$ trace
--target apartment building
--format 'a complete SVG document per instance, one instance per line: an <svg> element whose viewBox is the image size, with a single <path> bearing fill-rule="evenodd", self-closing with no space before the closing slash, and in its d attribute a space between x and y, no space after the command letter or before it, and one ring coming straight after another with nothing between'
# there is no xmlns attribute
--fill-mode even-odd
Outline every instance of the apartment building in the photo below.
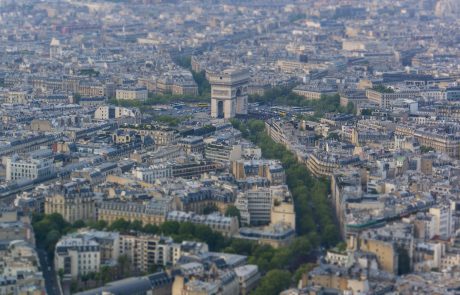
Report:
<svg viewBox="0 0 460 295"><path fill-rule="evenodd" d="M140 271L147 272L157 265L172 265L174 260L180 258L180 250L178 247L174 247L172 238L149 235L120 235L120 251L121 255L125 255L134 267Z"/></svg>
<svg viewBox="0 0 460 295"><path fill-rule="evenodd" d="M3 241L0 248L0 294L29 294L34 295L45 294L45 282L37 253L33 245L21 240L8 241L10 242Z"/></svg>
<svg viewBox="0 0 460 295"><path fill-rule="evenodd" d="M120 255L126 255L133 266L137 269L143 272L149 272L150 270L158 265L169 266L175 265L180 258L184 255L196 255L208 252L208 247L205 243L193 242L189 242L185 241L181 243L174 243L173 238L154 235L140 234L135 235L120 235Z"/></svg>
<svg viewBox="0 0 460 295"><path fill-rule="evenodd" d="M272 196L271 192L269 188L256 188L239 193L236 200L235 205L239 210L241 215L241 220L242 224L259 225L264 225L269 224L271 220L272 200Z"/></svg>
<svg viewBox="0 0 460 295"><path fill-rule="evenodd" d="M17 91L9 91L7 96L5 102L13 104L25 104L29 102L32 98L33 97L32 94L27 91L19 90L15 90Z"/></svg>
<svg viewBox="0 0 460 295"><path fill-rule="evenodd" d="M161 225L166 219L166 214L170 209L172 205L170 200L162 199L153 199L147 204L136 203L132 202L110 201L105 201L100 204L98 208L98 220L103 220L110 224L119 219L123 219L127 221L141 221L143 225L150 224Z"/></svg>
<svg viewBox="0 0 460 295"><path fill-rule="evenodd" d="M291 91L294 93L299 95L303 97L307 100L317 100L321 99L322 96L327 95L332 95L337 94L337 89L331 88L333 87L323 86L305 85L301 85L296 87Z"/></svg>
<svg viewBox="0 0 460 295"><path fill-rule="evenodd" d="M0 241L5 242L17 240L22 240L27 242L32 245L36 244L35 243L35 238L33 228L29 217L25 216L19 217L17 209L4 206L0 209Z"/></svg>
<svg viewBox="0 0 460 295"><path fill-rule="evenodd" d="M205 215L200 215L198 214L180 211L172 211L167 214L167 221L190 222L196 224L200 224L205 225L209 227L213 230L221 233L225 236L233 236L237 234L239 229L239 223L237 217L230 217L224 216L216 212L211 214Z"/></svg>
<svg viewBox="0 0 460 295"><path fill-rule="evenodd" d="M205 158L219 163L228 164L232 160L236 160L241 158L242 153L242 149L241 145L234 145L222 143L216 143L210 143L206 144L205 151Z"/></svg>
<svg viewBox="0 0 460 295"><path fill-rule="evenodd" d="M60 213L66 221L73 223L78 220L94 220L96 217L96 211L94 194L92 188L84 181L74 181L63 184L57 184L48 188L45 200L45 214Z"/></svg>
<svg viewBox="0 0 460 295"><path fill-rule="evenodd" d="M137 179L148 183L154 183L156 179L166 178L170 178L173 176L173 172L172 165L168 164L159 164L155 165L152 165L148 167L136 167L132 172L133 176Z"/></svg>
<svg viewBox="0 0 460 295"><path fill-rule="evenodd" d="M58 271L62 270L64 274L69 276L73 279L76 279L80 276L90 273L99 271L101 264L100 246L98 242L84 237L75 236L64 236L56 245L54 259L54 268Z"/></svg>
<svg viewBox="0 0 460 295"><path fill-rule="evenodd" d="M187 155L188 154L194 153L203 154L205 148L205 144L203 140L203 137L199 136L189 136L179 140L178 144L183 148Z"/></svg>
<svg viewBox="0 0 460 295"><path fill-rule="evenodd" d="M43 150L43 149L31 153L26 157L20 157L16 154L12 156L6 158L6 180L12 181L26 179L30 180L41 179L46 179L52 177L55 170L54 163L54 157L52 151L48 149Z"/></svg>
<svg viewBox="0 0 460 295"><path fill-rule="evenodd" d="M138 132L141 136L145 136L150 135L154 140L156 145L163 146L167 146L175 144L179 139L179 133L177 130L161 126L153 125L124 125L120 128L127 131L132 130Z"/></svg>
<svg viewBox="0 0 460 295"><path fill-rule="evenodd" d="M269 180L271 185L281 185L285 183L286 179L284 168L282 167L281 162L274 160L238 160L236 161L232 161L232 167L231 171L236 179L244 179L247 177L255 177L253 176L265 177Z"/></svg>
<svg viewBox="0 0 460 295"><path fill-rule="evenodd" d="M416 98L419 94L420 96L420 91L416 90L410 90L398 92L382 92L370 89L366 89L366 96L369 101L378 105L382 108L386 108L390 107L393 102L398 99L405 99Z"/></svg>
<svg viewBox="0 0 460 295"><path fill-rule="evenodd" d="M128 117L139 118L141 115L138 109L129 108L114 106L99 106L96 110L94 114L94 118L100 120L116 119L124 117Z"/></svg>
<svg viewBox="0 0 460 295"><path fill-rule="evenodd" d="M236 267L234 270L238 279L240 287L240 294L242 295L246 295L250 294L252 290L256 288L261 276L259 272L258 267L257 265L243 265L245 266Z"/></svg>
<svg viewBox="0 0 460 295"><path fill-rule="evenodd" d="M395 133L397 135L414 137L418 142L422 146L432 148L438 152L446 154L453 158L460 158L460 137L454 134L446 134L444 130L439 132L435 129L417 129L412 126L396 126Z"/></svg>
<svg viewBox="0 0 460 295"><path fill-rule="evenodd" d="M433 207L429 209L429 213L432 217L434 228L433 234L443 239L449 239L453 234L454 227L453 212L448 204L443 206L441 205L439 206Z"/></svg>
<svg viewBox="0 0 460 295"><path fill-rule="evenodd" d="M100 84L91 82L82 82L78 84L77 89L77 93L82 97L103 97L108 98L107 93L108 93L106 88L105 85Z"/></svg>
<svg viewBox="0 0 460 295"><path fill-rule="evenodd" d="M119 100L134 100L145 101L148 97L148 92L147 88L143 87L139 87L135 88L125 88L117 89L116 92L116 99Z"/></svg>

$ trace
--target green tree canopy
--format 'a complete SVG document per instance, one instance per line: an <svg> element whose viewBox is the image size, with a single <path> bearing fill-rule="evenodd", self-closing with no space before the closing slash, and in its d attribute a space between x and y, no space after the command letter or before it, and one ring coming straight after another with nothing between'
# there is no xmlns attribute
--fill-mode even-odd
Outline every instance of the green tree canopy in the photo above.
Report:
<svg viewBox="0 0 460 295"><path fill-rule="evenodd" d="M214 212L218 212L219 210L216 205L212 204L213 205L209 205L205 207L204 206L203 213L203 214L207 215L212 213Z"/></svg>
<svg viewBox="0 0 460 295"><path fill-rule="evenodd" d="M233 205L229 205L231 206L228 206L225 212L225 216L233 217L237 217L240 225L241 225L241 214L237 207Z"/></svg>
<svg viewBox="0 0 460 295"><path fill-rule="evenodd" d="M158 234L160 232L160 228L156 225L152 224L146 224L143 229L142 231L149 234Z"/></svg>
<svg viewBox="0 0 460 295"><path fill-rule="evenodd" d="M165 221L160 227L162 233L166 235L171 235L180 233L179 232L180 225L178 222L172 221Z"/></svg>
<svg viewBox="0 0 460 295"><path fill-rule="evenodd" d="M130 223L131 222L124 220L126 219L118 219L111 224L109 228L112 231L125 232L129 231Z"/></svg>
<svg viewBox="0 0 460 295"><path fill-rule="evenodd" d="M271 270L261 279L259 287L254 291L254 295L278 295L282 291L286 289L290 286L291 279L291 275L289 271L281 270Z"/></svg>
<svg viewBox="0 0 460 295"><path fill-rule="evenodd" d="M82 228L86 226L85 222L82 220L77 220L77 222L76 220L72 226L75 228Z"/></svg>

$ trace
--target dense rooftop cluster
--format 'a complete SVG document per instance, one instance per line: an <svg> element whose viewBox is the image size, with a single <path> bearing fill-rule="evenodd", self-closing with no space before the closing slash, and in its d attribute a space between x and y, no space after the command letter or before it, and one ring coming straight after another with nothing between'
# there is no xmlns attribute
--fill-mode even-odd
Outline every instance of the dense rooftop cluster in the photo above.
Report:
<svg viewBox="0 0 460 295"><path fill-rule="evenodd" d="M0 0L0 294L222 294L455 294L460 288L460 45L460 4L454 0L359 1L267 0L148 0L118 1L108 0L60 1Z"/></svg>

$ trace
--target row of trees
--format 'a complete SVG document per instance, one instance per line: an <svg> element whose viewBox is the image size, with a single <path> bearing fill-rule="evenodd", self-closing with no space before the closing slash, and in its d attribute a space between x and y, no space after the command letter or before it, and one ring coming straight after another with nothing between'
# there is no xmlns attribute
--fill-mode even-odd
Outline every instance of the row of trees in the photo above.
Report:
<svg viewBox="0 0 460 295"><path fill-rule="evenodd" d="M218 232L213 232L209 226L189 223L181 223L173 221L167 221L159 226L152 224L143 225L141 221L137 220L132 222L121 219L117 220L110 225L103 221L87 221L79 220L72 224L65 221L61 215L57 213L47 215L39 214L34 215L32 222L38 247L46 250L49 256L52 258L56 244L62 236L74 232L80 228L87 227L98 230L103 230L116 231L121 233L140 232L151 234L161 234L171 236L176 242L180 242L184 240L194 240L206 242L211 250L219 250L225 248L229 242Z"/></svg>
<svg viewBox="0 0 460 295"><path fill-rule="evenodd" d="M196 72L191 69L191 56L178 56L173 59L175 63L182 67L190 70L196 83L198 87L198 95L184 95L162 94L154 94L150 95L146 101L128 100L120 100L112 99L108 102L115 105L127 107L136 107L141 109L141 111L146 111L152 108L150 106L161 104L167 104L173 102L189 102L187 103L209 102L210 98L211 88L210 84L206 78L206 71Z"/></svg>
<svg viewBox="0 0 460 295"><path fill-rule="evenodd" d="M166 124L172 127L175 127L179 125L184 119L183 117L176 117L168 115L158 115L153 117L153 120L158 122Z"/></svg>
<svg viewBox="0 0 460 295"><path fill-rule="evenodd" d="M137 107L144 111L149 110L151 105L166 104L173 102L186 102L190 103L201 102L209 102L210 98L211 88L209 81L206 79L206 75L205 71L196 72L191 69L191 56L179 56L174 58L175 63L182 67L190 70L192 74L193 78L197 84L198 88L198 95L184 95L162 94L151 94L146 101L128 100L119 100L113 99L109 101L112 104L127 107Z"/></svg>
<svg viewBox="0 0 460 295"><path fill-rule="evenodd" d="M204 70L200 72L196 72L192 70L191 61L191 56L177 56L173 58L173 60L176 64L186 69L190 70L192 74L194 79L198 86L198 92L200 97L206 97L210 98L211 88L209 81L206 78L206 73Z"/></svg>
<svg viewBox="0 0 460 295"><path fill-rule="evenodd" d="M372 89L381 93L392 93L396 92L392 89L393 88L387 87L384 85L377 85L372 88Z"/></svg>
<svg viewBox="0 0 460 295"><path fill-rule="evenodd" d="M194 79L197 84L199 97L206 98L210 99L211 87L211 86L208 80L206 79L206 75L205 71L198 72L192 71L192 74Z"/></svg>
<svg viewBox="0 0 460 295"><path fill-rule="evenodd" d="M117 231L121 233L140 232L152 234L161 234L172 237L176 243L186 240L193 240L207 243L211 251L218 251L243 255L247 255L249 263L258 265L261 272L266 274L255 294L276 294L291 284L291 273L294 274L293 278L298 280L305 269L311 269L312 265L306 262L311 260L311 251L318 247L318 239L314 236L307 235L299 237L288 247L276 249L268 245L261 245L256 241L228 238L217 232L212 231L208 226L189 223L180 223L172 221L165 222L159 226L151 224L144 225L139 221L130 222L122 219L116 221L109 225L104 221L77 221L73 224L66 222L61 215L56 213L49 215L34 215L33 224L38 246L47 250L52 257L56 243L62 236L83 227L88 227L99 230ZM101 285L108 282L113 278L122 278L128 275L124 270L128 270L127 262L121 256L118 267L102 268L100 273L95 273L80 279L84 282L88 281L88 284L94 284ZM228 214L238 216L237 208L229 207ZM271 290L267 293L267 288Z"/></svg>
<svg viewBox="0 0 460 295"><path fill-rule="evenodd" d="M258 265L262 271L268 271L254 294L275 294L288 286L280 280L292 272L294 280L298 280L302 274L312 269L312 264L308 263L315 255L314 251L320 246L329 247L336 245L341 240L333 212L330 207L328 198L329 190L329 180L322 178L318 179L312 176L304 164L298 162L294 154L287 150L284 146L273 141L265 131L265 122L258 120L251 120L244 122L237 120L232 120L233 126L242 132L243 136L255 143L261 148L263 157L271 159L277 159L281 161L286 172L287 183L292 194L295 203L297 231L298 236L290 247L275 249L261 249L252 252L249 261ZM259 251L263 251L263 255L258 255Z"/></svg>
<svg viewBox="0 0 460 295"><path fill-rule="evenodd" d="M189 223L180 223L173 221L168 221L158 226L151 224L144 225L139 221L132 222L120 219L109 225L104 221L91 221L85 222L80 220L72 224L65 221L60 214L55 213L48 215L37 215L33 216L33 222L37 243L40 248L46 249L50 256L53 256L55 245L63 235L73 232L82 227L87 227L99 230L106 230L124 233L141 232L151 234L160 234L172 237L176 243L186 240L193 240L207 243L211 251L215 251L247 255L249 263L257 265L262 273L269 273L274 270L281 270L294 273L296 278L300 277L301 272L311 259L311 251L318 246L318 239L313 236L305 236L299 237L288 247L276 249L268 245L261 245L256 241L228 238L204 225L200 225ZM125 273L119 268L103 269L99 274L83 279L105 283L112 277L124 277ZM227 210L226 214L239 217L239 211L231 205ZM288 280L288 284L292 281Z"/></svg>
<svg viewBox="0 0 460 295"><path fill-rule="evenodd" d="M75 230L75 228L69 223L58 213L55 213L47 215L39 214L33 215L32 220L32 225L34 230L36 243L39 248L43 249L47 252L50 257L52 257L54 253L54 249L56 244L62 236Z"/></svg>
<svg viewBox="0 0 460 295"><path fill-rule="evenodd" d="M174 102L186 102L190 103L201 102L209 102L209 96L180 95L164 94L152 94L154 95L149 95L148 99L144 101L136 100L119 100L113 99L109 100L109 103L114 105L126 107L137 107L142 110L146 110L150 108L150 106L161 104L168 104Z"/></svg>
<svg viewBox="0 0 460 295"><path fill-rule="evenodd" d="M298 162L294 154L286 149L283 145L275 142L268 135L265 131L265 125L264 121L258 120L250 120L246 122L242 122L237 120L232 120L233 126L241 131L243 135L259 146L261 148L263 157L270 159L277 159L281 161L286 172L287 184L292 194L295 203L297 222L297 231L299 235L311 234L315 233L319 239L321 245L327 247L335 245L340 241L340 237L330 205L328 198L330 184L328 179L324 178L316 178L312 176L305 165Z"/></svg>
<svg viewBox="0 0 460 295"><path fill-rule="evenodd" d="M298 280L303 273L314 266L310 263L305 263L310 253L312 248L318 245L312 245L307 237L298 237L289 247L276 249L268 245L261 245L254 241L239 239L225 238L219 234L214 232L205 226L188 223L166 222L159 226L151 225L143 226L137 222L128 222L124 220L117 220L106 229L122 232L138 231L156 234L161 233L165 235L172 236L177 243L183 240L194 240L208 243L212 251L221 251L227 253L233 253L243 255L247 255L249 263L258 265L261 272L265 274L260 283L260 287L255 292L256 295L277 294L289 286L293 279ZM106 283L113 278L121 278L125 277L129 268L129 264L124 257L120 257L117 267L106 267L98 273L91 274L87 277L80 278L83 282L90 281L95 282L99 285ZM149 271L152 272L156 271L156 268ZM291 274L291 270L294 275L292 278ZM127 273L132 273L132 269Z"/></svg>
<svg viewBox="0 0 460 295"><path fill-rule="evenodd" d="M421 145L423 146L420 146L420 151L423 153L428 153L432 151L435 151L435 149L431 147L425 146Z"/></svg>
<svg viewBox="0 0 460 295"><path fill-rule="evenodd" d="M321 118L326 112L350 113L350 114L354 113L355 109L352 103L348 104L346 107L340 106L340 97L338 94L332 95L324 95L318 100L308 100L292 91L294 85L291 86L275 87L265 91L263 95L253 95L249 97L249 102L257 102L272 105L282 105L308 107L310 108L315 112L313 118Z"/></svg>

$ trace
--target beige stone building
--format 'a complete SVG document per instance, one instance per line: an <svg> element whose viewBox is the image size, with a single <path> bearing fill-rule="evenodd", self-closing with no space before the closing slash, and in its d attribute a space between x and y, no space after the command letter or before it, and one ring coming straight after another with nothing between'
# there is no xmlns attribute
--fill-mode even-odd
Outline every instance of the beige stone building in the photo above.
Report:
<svg viewBox="0 0 460 295"><path fill-rule="evenodd" d="M119 219L123 219L130 222L137 221L141 221L143 225L150 224L161 225L166 219L166 208L165 208L159 204L154 209L154 204L150 207L146 206L142 204L129 202L111 202L107 201L101 203L98 212L98 220L102 220L110 224Z"/></svg>
<svg viewBox="0 0 460 295"><path fill-rule="evenodd" d="M116 92L116 99L119 100L138 100L143 101L147 99L148 97L148 93L147 88L141 87L139 88L127 88L117 89Z"/></svg>
<svg viewBox="0 0 460 295"><path fill-rule="evenodd" d="M17 90L19 91L11 91L9 92L5 102L13 104L25 104L33 97L27 91L23 91Z"/></svg>
<svg viewBox="0 0 460 295"><path fill-rule="evenodd" d="M418 130L414 128L403 126L397 126L395 132L398 135L415 137L414 138L418 141L421 146L432 148L438 152L446 154L453 158L460 158L460 137L450 134L439 134L434 131L422 130Z"/></svg>
<svg viewBox="0 0 460 295"><path fill-rule="evenodd" d="M30 127L31 131L44 132L49 132L53 131L53 127L50 122L51 121L45 120L35 119L31 121Z"/></svg>
<svg viewBox="0 0 460 295"><path fill-rule="evenodd" d="M45 200L45 214L60 213L66 221L73 223L78 220L85 220L83 221L94 220L96 217L96 210L94 194L91 188L85 182L71 182L60 185L56 185L48 190Z"/></svg>
<svg viewBox="0 0 460 295"><path fill-rule="evenodd" d="M138 132L141 136L150 135L154 140L156 145L165 146L177 143L179 139L179 132L176 130L160 126L152 125L126 125L121 127L121 129L126 130L133 130Z"/></svg>

